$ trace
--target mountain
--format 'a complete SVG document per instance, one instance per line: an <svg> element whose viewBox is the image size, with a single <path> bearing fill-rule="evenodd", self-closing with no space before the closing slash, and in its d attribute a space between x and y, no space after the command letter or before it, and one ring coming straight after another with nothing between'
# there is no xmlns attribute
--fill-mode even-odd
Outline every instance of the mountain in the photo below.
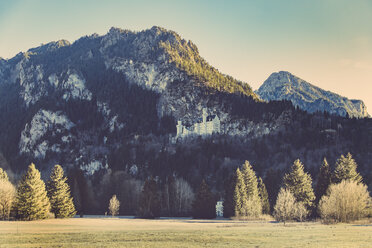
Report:
<svg viewBox="0 0 372 248"><path fill-rule="evenodd" d="M281 71L276 73L272 73L256 92L262 99L267 101L274 100L282 100L284 99L289 100L296 106L311 113L318 111L322 112L324 111L341 116L345 116L347 115L351 117L361 118L368 117L366 106L361 100L352 100L329 91L326 91L307 82L286 71Z"/></svg>
<svg viewBox="0 0 372 248"><path fill-rule="evenodd" d="M282 113L285 108L292 108L287 104L276 107L269 119L263 115L251 116L251 112L273 105L261 102L248 84L221 73L210 65L200 56L196 45L181 38L177 33L158 27L138 32L112 28L103 37L96 34L83 37L73 43L63 40L46 44L19 54L8 60L0 60L0 149L15 169L21 171L31 161L38 163L41 168L48 170L53 163L61 163L66 167L78 167L91 176L98 171L119 166L120 161L112 161L112 154L126 142L130 142L130 137L155 135L155 137L174 136L177 120L182 120L185 125L191 125L201 116L203 108L207 108L208 115L217 114L221 120L224 134L246 136L244 135L260 136L276 130L285 122ZM244 110L239 105L253 106ZM128 163L121 166L132 166Z"/></svg>
<svg viewBox="0 0 372 248"><path fill-rule="evenodd" d="M167 196L166 190L173 180L182 180L190 184L191 189L196 189L204 178L217 195L222 197L226 180L246 160L250 161L258 175L265 179L271 201L275 202L283 173L287 171L295 159L300 158L314 179L324 155L331 164L342 154L350 152L354 155L366 183L372 187L371 161L372 119L352 119L320 112L310 113L294 107L289 100L263 102L249 85L221 73L201 57L195 44L180 37L177 33L157 26L140 32L111 28L107 34L85 36L71 43L64 40L48 43L21 53L8 60L0 59L0 166L8 171L15 183L31 162L35 163L44 178L48 177L51 169L55 164L61 164L67 173L76 204L83 213L105 213L110 196L116 194L123 205L122 214L134 214L138 207L138 201L143 183L149 177L155 177L163 198ZM194 136L176 140L176 122L181 119L183 125L190 126L196 123L202 115L204 107L209 115L219 116L221 133L204 137ZM163 200L162 211L166 211L166 204Z"/></svg>

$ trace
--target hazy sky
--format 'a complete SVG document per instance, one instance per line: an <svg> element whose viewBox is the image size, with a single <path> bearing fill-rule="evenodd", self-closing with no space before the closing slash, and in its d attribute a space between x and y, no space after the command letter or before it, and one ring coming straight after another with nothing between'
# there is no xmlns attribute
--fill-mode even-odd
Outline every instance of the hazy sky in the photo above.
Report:
<svg viewBox="0 0 372 248"><path fill-rule="evenodd" d="M273 71L286 70L320 87L351 98L362 99L372 114L372 0L298 0L246 1L228 0L224 1L212 0L163 1L159 0L106 1L90 1L68 0L59 1L47 0L20 1L14 0L0 0L0 57L9 58L20 52L53 40L66 39L72 42L82 36L94 33L105 34L112 26L139 31L157 25L176 31L184 38L192 40L198 47L201 55L212 65L222 72L248 83L256 90Z"/></svg>

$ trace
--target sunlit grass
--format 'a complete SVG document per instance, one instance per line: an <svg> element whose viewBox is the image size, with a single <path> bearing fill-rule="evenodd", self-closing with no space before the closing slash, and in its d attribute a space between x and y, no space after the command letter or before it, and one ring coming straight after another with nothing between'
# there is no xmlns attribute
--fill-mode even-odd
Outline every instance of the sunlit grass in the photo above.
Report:
<svg viewBox="0 0 372 248"><path fill-rule="evenodd" d="M225 220L150 220L130 219L84 219L50 220L30 222L0 222L0 247L136 247L372 247L372 224L351 224L323 225L319 223L290 223L285 225L266 221L250 221L249 222Z"/></svg>

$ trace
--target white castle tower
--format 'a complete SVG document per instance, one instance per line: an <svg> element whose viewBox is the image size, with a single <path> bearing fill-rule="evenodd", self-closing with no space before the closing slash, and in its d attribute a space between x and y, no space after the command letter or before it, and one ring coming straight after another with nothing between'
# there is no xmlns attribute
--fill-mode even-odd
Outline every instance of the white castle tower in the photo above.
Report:
<svg viewBox="0 0 372 248"><path fill-rule="evenodd" d="M200 133L200 135L207 134L207 109L205 108L203 108L202 113L202 129Z"/></svg>
<svg viewBox="0 0 372 248"><path fill-rule="evenodd" d="M178 136L182 135L183 131L182 121L178 120L177 129L177 136Z"/></svg>
<svg viewBox="0 0 372 248"><path fill-rule="evenodd" d="M195 124L188 128L182 125L182 121L179 120L177 126L177 136L175 137L184 137L190 135L199 135L203 136L206 135L210 135L213 133L220 133L220 120L217 115L208 116L206 108L203 108L202 113L202 118L200 119Z"/></svg>

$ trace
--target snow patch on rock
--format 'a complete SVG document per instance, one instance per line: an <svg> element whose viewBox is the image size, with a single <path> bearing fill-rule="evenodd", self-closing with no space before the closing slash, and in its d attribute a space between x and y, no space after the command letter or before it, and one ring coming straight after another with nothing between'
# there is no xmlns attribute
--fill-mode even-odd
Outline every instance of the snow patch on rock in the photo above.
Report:
<svg viewBox="0 0 372 248"><path fill-rule="evenodd" d="M124 124L119 122L118 121L118 115L114 115L116 116L112 117L109 123L109 128L110 132L112 132L116 129L121 130L124 126Z"/></svg>
<svg viewBox="0 0 372 248"><path fill-rule="evenodd" d="M68 79L63 84L63 89L65 89L66 90L63 96L63 99L67 100L71 98L76 99L91 100L92 98L92 94L85 86L85 79L74 73L69 75Z"/></svg>
<svg viewBox="0 0 372 248"><path fill-rule="evenodd" d="M99 111L102 113L105 118L106 119L109 130L111 133L115 131L115 129L121 130L125 125L122 123L118 121L118 115L116 115L112 116L111 114L112 112L107 103L97 101L97 106Z"/></svg>
<svg viewBox="0 0 372 248"><path fill-rule="evenodd" d="M82 170L88 175L92 175L96 172L100 170L105 168L102 164L102 162L96 160L87 164L81 165L80 168Z"/></svg>
<svg viewBox="0 0 372 248"><path fill-rule="evenodd" d="M276 131L278 129L278 125L274 123L271 124L267 123L255 123L251 121L239 120L241 121L233 121L226 123L223 126L224 131L225 129L225 134L232 136L247 136L253 138L261 137L261 136L269 134L272 132Z"/></svg>
<svg viewBox="0 0 372 248"><path fill-rule="evenodd" d="M30 123L26 124L24 129L21 134L21 138L19 144L20 154L25 153L31 153L35 148L35 146L42 137L50 130L55 130L60 133L63 130L69 130L75 126L65 115L60 112L54 112L46 110L41 109L35 114ZM34 156L45 156L45 152L44 152L46 144L43 144L45 141L36 148Z"/></svg>
<svg viewBox="0 0 372 248"><path fill-rule="evenodd" d="M50 85L55 86L53 87L57 88L59 84L58 78L56 74L53 74L48 77L48 78Z"/></svg>
<svg viewBox="0 0 372 248"><path fill-rule="evenodd" d="M44 75L41 65L35 65L37 66L32 65L28 67L24 68L24 59L16 65L15 73L18 74L19 83L21 87L20 96L24 101L27 107L32 104L36 103L41 97L41 96L47 94L45 84L43 80Z"/></svg>
<svg viewBox="0 0 372 248"><path fill-rule="evenodd" d="M72 136L70 135L66 135L68 136L62 136L61 139L63 143L68 143L72 140Z"/></svg>
<svg viewBox="0 0 372 248"><path fill-rule="evenodd" d="M166 65L161 65L151 63L139 62L134 62L131 60L123 59L115 58L117 59L107 60L106 62L106 66L111 68L116 71L124 74L129 81L134 83L145 88L150 89L156 92L160 93L164 91L169 83L173 81L178 80L182 81L185 77L181 72Z"/></svg>
<svg viewBox="0 0 372 248"><path fill-rule="evenodd" d="M40 159L40 158L44 159L47 151L48 149L48 142L46 141L44 141L38 145L34 151L33 155L35 156L33 157Z"/></svg>
<svg viewBox="0 0 372 248"><path fill-rule="evenodd" d="M109 117L109 116L111 112L111 111L107 103L103 102L97 101L97 105L98 109L105 117Z"/></svg>
<svg viewBox="0 0 372 248"><path fill-rule="evenodd" d="M137 164L136 166L135 164L131 166L129 170L129 173L132 175L136 175L138 173L138 169Z"/></svg>

